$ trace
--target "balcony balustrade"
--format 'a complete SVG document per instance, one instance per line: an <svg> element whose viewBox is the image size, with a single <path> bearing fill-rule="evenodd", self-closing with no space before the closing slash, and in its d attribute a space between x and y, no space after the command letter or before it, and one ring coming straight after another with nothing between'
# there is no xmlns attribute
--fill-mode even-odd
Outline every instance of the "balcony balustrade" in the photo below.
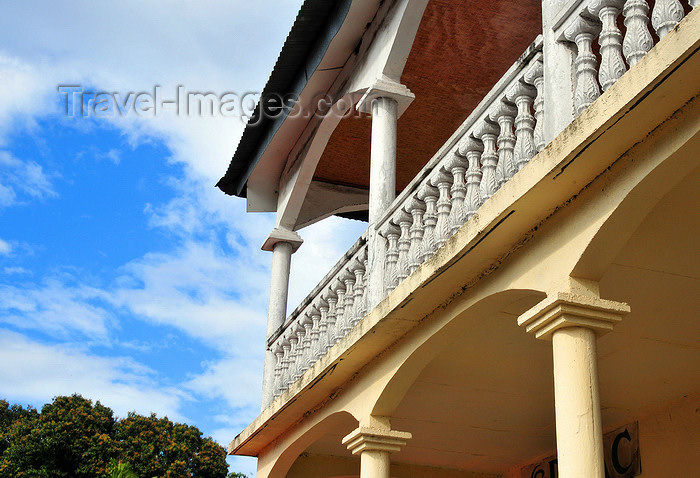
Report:
<svg viewBox="0 0 700 478"><path fill-rule="evenodd" d="M268 345L277 358L274 374L274 397L278 397L359 322L367 312L367 286L370 274L381 274L382 298L386 296L425 262L476 213L481 206L545 147L544 121L546 76L543 64L543 41L540 35L498 82L449 140L395 200L382 219L370 226L380 234L379 261L368 261L368 229L286 321L282 328L268 338ZM652 10L646 0L590 0L570 2L558 15L554 28L558 42L570 49L572 57L573 98L564 99L563 104L573 104L575 116L579 115L631 68L686 15L699 4L700 0L656 0ZM368 263L380 264L379 271L368 270Z"/></svg>

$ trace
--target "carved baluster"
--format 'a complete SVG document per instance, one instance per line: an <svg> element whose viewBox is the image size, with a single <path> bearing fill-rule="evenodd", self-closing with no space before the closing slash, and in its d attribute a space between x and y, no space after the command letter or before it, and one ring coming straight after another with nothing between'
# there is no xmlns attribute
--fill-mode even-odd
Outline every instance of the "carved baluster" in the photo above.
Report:
<svg viewBox="0 0 700 478"><path fill-rule="evenodd" d="M536 87L536 95L534 101L535 118L534 139L536 152L540 152L544 147L545 143L543 131L544 121L544 87L543 64L541 58L537 58L532 63L526 72L524 77L526 82Z"/></svg>
<svg viewBox="0 0 700 478"><path fill-rule="evenodd" d="M412 223L412 217L403 209L399 209L394 216L393 222L399 225L400 229L400 236L398 240L398 247L399 253L396 271L397 280L396 285L400 284L408 275L409 253L411 241L410 238L410 230Z"/></svg>
<svg viewBox="0 0 700 478"><path fill-rule="evenodd" d="M672 30L684 17L684 10L679 0L656 0L652 13L651 20L652 24L660 39L664 38L668 32Z"/></svg>
<svg viewBox="0 0 700 478"><path fill-rule="evenodd" d="M387 293L390 293L396 286L395 279L397 279L397 265L399 254L398 245L398 241L400 234L400 229L390 220L385 223L382 233L387 242L386 265L387 266L384 272L384 283Z"/></svg>
<svg viewBox="0 0 700 478"><path fill-rule="evenodd" d="M452 185L450 190L451 200L451 205L450 214L448 219L449 229L449 234L453 236L466 221L467 217L465 203L466 189L465 178L467 167L467 163L466 158L461 155L458 148L446 163L446 168L452 173Z"/></svg>
<svg viewBox="0 0 700 478"><path fill-rule="evenodd" d="M340 340L343 336L342 332L345 312L345 307L346 287L341 278L342 272L340 273L333 287L337 297L336 310L336 317L334 335L334 343Z"/></svg>
<svg viewBox="0 0 700 478"><path fill-rule="evenodd" d="M272 352L273 352L276 358L276 363L274 371L273 392L273 397L276 398L280 393L281 386L282 368L282 364L284 356L284 351L281 345L282 337L279 337L275 342L272 348Z"/></svg>
<svg viewBox="0 0 700 478"><path fill-rule="evenodd" d="M302 324L304 328L303 344L302 353L300 359L299 377L301 377L313 362L309 363L312 358L312 335L313 321L310 316L308 311L303 316Z"/></svg>
<svg viewBox="0 0 700 478"><path fill-rule="evenodd" d="M325 351L327 351L337 342L336 331L336 319L337 321L336 305L338 301L338 297L334 290L329 287L324 298L328 304L328 310L327 314L328 322L328 326L327 339L325 347Z"/></svg>
<svg viewBox="0 0 700 478"><path fill-rule="evenodd" d="M328 348L329 338L329 319L328 317L329 305L326 299L322 295L318 300L317 308L318 308L320 314L319 337L316 350L316 358L319 359L325 354Z"/></svg>
<svg viewBox="0 0 700 478"><path fill-rule="evenodd" d="M354 294L355 276L350 269L350 264L343 271L340 277L345 284L346 288L345 299L345 309L343 317L341 332L341 337L345 337L352 327L352 322L354 318Z"/></svg>
<svg viewBox="0 0 700 478"><path fill-rule="evenodd" d="M574 62L575 82L574 102L576 115L580 114L592 104L601 94L597 79L597 61L592 49L592 44L601 28L599 24L578 15L565 31L564 35L567 40L576 44L577 52Z"/></svg>
<svg viewBox="0 0 700 478"><path fill-rule="evenodd" d="M653 39L648 28L648 21L649 7L646 0L626 0L623 8L624 22L626 28L626 32L623 42L623 52L630 67L634 66L653 46Z"/></svg>
<svg viewBox="0 0 700 478"><path fill-rule="evenodd" d="M421 188L418 193L418 198L425 203L426 209L423 217L424 227L424 231L421 246L421 263L426 261L432 255L436 249L435 244L435 229L437 221L437 213L436 204L438 199L439 193L438 189L434 187L427 181Z"/></svg>
<svg viewBox="0 0 700 478"><path fill-rule="evenodd" d="M355 260L356 264L353 271L355 275L354 300L354 317L351 323L351 327L354 327L364 316L364 295L365 285L364 281L365 271L365 264L360 254Z"/></svg>
<svg viewBox="0 0 700 478"><path fill-rule="evenodd" d="M292 324L295 340L291 358L289 362L289 381L290 385L296 381L301 375L301 357L303 350L304 328L298 321Z"/></svg>
<svg viewBox="0 0 700 478"><path fill-rule="evenodd" d="M602 29L599 36L599 40L601 60L598 78L603 91L605 91L621 77L626 72L626 66L622 54L622 46L623 36L617 25L617 19L624 4L624 0L593 0L593 2L587 7L590 13L599 18L602 24Z"/></svg>
<svg viewBox="0 0 700 478"><path fill-rule="evenodd" d="M481 157L482 169L482 178L480 184L480 196L482 204L492 196L498 188L496 176L496 170L498 158L498 154L496 151L496 140L499 129L497 125L485 120L480 125L475 132L475 136L481 140L484 146L483 153Z"/></svg>
<svg viewBox="0 0 700 478"><path fill-rule="evenodd" d="M310 316L312 321L310 349L307 358L307 369L311 367L318 360L319 356L321 329L321 314L316 305L313 305L310 311Z"/></svg>
<svg viewBox="0 0 700 478"><path fill-rule="evenodd" d="M282 393L288 386L290 381L289 373L292 345L288 334L284 336L282 342L283 356L282 363L281 374L278 392L278 395Z"/></svg>
<svg viewBox="0 0 700 478"><path fill-rule="evenodd" d="M700 5L700 0L689 0L689 3L690 5L693 9L699 5Z"/></svg>
<svg viewBox="0 0 700 478"><path fill-rule="evenodd" d="M424 233L423 217L426 209L425 203L416 197L415 196L410 199L409 207L412 218L412 225L410 231L410 238L411 242L409 258L409 275L415 271L419 267L422 262L422 244Z"/></svg>
<svg viewBox="0 0 700 478"><path fill-rule="evenodd" d="M532 104L537 92L535 88L521 81L517 81L511 88L508 93L508 98L517 105L518 114L515 120L515 133L516 139L514 153L514 157L516 172L524 167L534 155L536 150L534 136L535 119L531 112Z"/></svg>
<svg viewBox="0 0 700 478"><path fill-rule="evenodd" d="M449 218L451 206L450 192L452 176L444 171L441 167L436 174L432 178L431 183L439 189L439 197L437 203L437 221L434 234L435 236L435 246L436 250L442 246L450 236Z"/></svg>
<svg viewBox="0 0 700 478"><path fill-rule="evenodd" d="M488 116L494 123L498 123L499 127L499 133L497 141L498 149L498 159L496 171L497 188L499 188L515 174L516 170L513 156L516 137L513 133L513 127L517 109L512 105L501 99Z"/></svg>
<svg viewBox="0 0 700 478"><path fill-rule="evenodd" d="M483 144L470 136L460 144L459 151L460 155L466 158L468 162L468 169L466 175L465 200L466 221L474 215L478 209L481 203L479 189L482 176L480 161L483 150Z"/></svg>

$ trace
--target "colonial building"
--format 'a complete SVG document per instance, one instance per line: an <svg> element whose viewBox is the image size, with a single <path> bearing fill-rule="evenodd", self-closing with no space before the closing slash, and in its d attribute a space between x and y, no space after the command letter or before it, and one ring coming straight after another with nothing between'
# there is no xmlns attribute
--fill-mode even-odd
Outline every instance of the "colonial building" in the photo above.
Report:
<svg viewBox="0 0 700 478"><path fill-rule="evenodd" d="M258 456L258 478L361 478L501 477L516 478L700 477L700 187L700 19L695 0L305 0L220 187L226 193L247 198L248 211L276 211L277 224L262 248L273 253L262 413L230 443L230 454ZM367 220L367 230L296 309L286 311L290 258L302 244L303 227L332 215Z"/></svg>

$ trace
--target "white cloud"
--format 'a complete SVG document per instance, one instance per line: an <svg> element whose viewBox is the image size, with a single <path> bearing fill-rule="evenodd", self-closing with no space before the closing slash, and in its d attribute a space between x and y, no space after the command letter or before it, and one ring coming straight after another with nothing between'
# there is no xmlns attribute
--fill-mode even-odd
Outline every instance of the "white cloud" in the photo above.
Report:
<svg viewBox="0 0 700 478"><path fill-rule="evenodd" d="M53 277L40 285L30 284L15 286L0 284L0 322L22 329L40 331L54 337L65 338L76 336L94 339L106 339L108 335L108 322L112 320L111 314L96 303L103 299L104 295L102 291L84 285L70 286Z"/></svg>
<svg viewBox="0 0 700 478"><path fill-rule="evenodd" d="M47 345L29 339L21 334L0 330L0 381L0 395L10 401L33 404L38 407L51 400L54 396L78 393L87 398L97 399L114 410L117 415L123 417L131 410L141 414L157 413L178 421L184 421L180 411L181 402L189 397L185 392L172 387L162 387L154 380L153 371L131 359L122 357L110 358L91 355L78 350L73 346Z"/></svg>
<svg viewBox="0 0 700 478"><path fill-rule="evenodd" d="M49 177L44 173L42 167L34 161L22 161L6 151L0 151L0 207L4 206L7 207L23 201L29 198L39 199L56 195Z"/></svg>
<svg viewBox="0 0 700 478"><path fill-rule="evenodd" d="M13 248L12 248L11 244L1 239L0 240L0 256L3 255L10 255L12 251Z"/></svg>
<svg viewBox="0 0 700 478"><path fill-rule="evenodd" d="M172 326L210 345L225 350L237 349L248 353L252 337L261 342L265 319L265 270L251 266L243 257L229 257L212 243L201 243L189 241L173 254L150 253L138 260L133 261L125 266L114 290L110 291L107 298L113 305L124 308L149 322Z"/></svg>

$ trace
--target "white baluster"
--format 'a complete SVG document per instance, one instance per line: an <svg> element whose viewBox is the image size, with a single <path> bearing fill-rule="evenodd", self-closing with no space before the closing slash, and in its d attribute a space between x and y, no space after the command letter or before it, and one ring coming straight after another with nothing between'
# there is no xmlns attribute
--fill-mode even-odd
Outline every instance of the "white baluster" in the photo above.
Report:
<svg viewBox="0 0 700 478"><path fill-rule="evenodd" d="M336 343L338 339L336 331L336 322L337 318L336 305L338 302L338 297L335 291L330 286L325 295L325 299L328 304L328 310L327 314L328 320L328 326L327 339L325 347L325 351L327 351Z"/></svg>
<svg viewBox="0 0 700 478"><path fill-rule="evenodd" d="M536 58L531 64L525 74L525 81L530 84L535 86L536 90L536 96L534 100L535 120L534 139L536 152L540 152L544 147L545 143L543 131L544 123L544 87L543 64L541 58Z"/></svg>
<svg viewBox="0 0 700 478"><path fill-rule="evenodd" d="M450 233L449 222L449 217L451 206L450 194L449 193L451 186L452 179L451 175L446 173L441 167L436 174L432 177L431 182L439 191L439 197L437 203L437 221L434 234L435 236L435 246L437 251L446 241L449 237Z"/></svg>
<svg viewBox="0 0 700 478"><path fill-rule="evenodd" d="M592 44L601 28L599 24L581 16L577 16L575 20L565 29L564 35L567 40L575 43L577 47L577 52L574 62L575 76L575 83L574 102L576 115L580 114L592 104L601 94L597 79L596 58L592 51Z"/></svg>
<svg viewBox="0 0 700 478"><path fill-rule="evenodd" d="M408 275L409 270L408 266L409 262L409 253L411 241L410 238L410 230L412 223L412 217L403 209L399 209L396 213L393 220L394 223L399 225L400 229L400 236L398 240L398 247L399 253L396 271L397 281L396 285L400 284Z"/></svg>
<svg viewBox="0 0 700 478"><path fill-rule="evenodd" d="M293 338L290 337L289 341L292 345L291 355L289 359L289 384L288 386L295 382L300 375L299 372L300 367L299 364L299 360L302 350L302 341L304 338L304 328L297 321L290 326L292 329Z"/></svg>
<svg viewBox="0 0 700 478"><path fill-rule="evenodd" d="M423 217L424 227L424 232L421 247L421 263L426 261L436 250L435 243L435 229L437 221L437 213L436 204L438 199L439 193L438 189L434 187L427 181L422 186L418 193L418 198L424 202L426 206L426 210Z"/></svg>
<svg viewBox="0 0 700 478"><path fill-rule="evenodd" d="M360 254L355 260L355 266L353 272L355 275L354 300L354 317L351 323L351 327L354 327L364 316L364 303L363 299L365 286L364 282L365 270L364 262Z"/></svg>
<svg viewBox="0 0 700 478"><path fill-rule="evenodd" d="M689 2L690 6L694 9L695 8L699 5L700 5L700 0L689 0Z"/></svg>
<svg viewBox="0 0 700 478"><path fill-rule="evenodd" d="M532 158L536 152L534 136L535 119L531 112L532 104L537 92L535 88L521 81L517 81L511 88L508 93L508 98L517 105L518 114L515 120L515 134L516 138L514 152L514 158L516 171L522 169Z"/></svg>
<svg viewBox="0 0 700 478"><path fill-rule="evenodd" d="M497 141L498 149L498 159L496 173L497 187L499 188L516 173L513 155L516 137L513 133L513 127L517 109L512 104L506 103L503 98L495 106L489 115L490 120L499 125L499 133Z"/></svg>
<svg viewBox="0 0 700 478"><path fill-rule="evenodd" d="M450 191L451 199L451 205L450 214L448 219L450 235L454 235L466 221L467 217L465 203L466 190L465 177L467 166L466 158L459 155L457 150L447 162L446 167L451 172L453 181Z"/></svg>
<svg viewBox="0 0 700 478"><path fill-rule="evenodd" d="M302 353L300 360L300 369L299 376L303 375L313 362L311 362L312 358L312 335L313 321L307 311L303 316L302 324L304 328L303 346Z"/></svg>
<svg viewBox="0 0 700 478"><path fill-rule="evenodd" d="M483 149L483 144L470 136L460 144L459 153L468 160L468 169L466 175L466 185L465 200L466 218L467 220L475 214L481 204L480 193L480 185L482 177L480 162Z"/></svg>
<svg viewBox="0 0 700 478"><path fill-rule="evenodd" d="M312 321L310 349L307 358L307 369L312 367L314 363L318 360L320 346L319 345L321 333L321 314L316 305L313 305L309 313Z"/></svg>
<svg viewBox="0 0 700 478"><path fill-rule="evenodd" d="M336 310L336 317L334 335L335 342L339 341L343 336L342 332L345 312L345 307L346 287L341 278L342 274L342 270L333 286L333 290L335 291L337 297Z"/></svg>
<svg viewBox="0 0 700 478"><path fill-rule="evenodd" d="M329 318L328 316L329 306L328 302L323 295L318 299L318 303L317 307L320 313L320 324L319 328L320 332L316 354L317 359L320 359L326 352L328 348L329 338Z"/></svg>
<svg viewBox="0 0 700 478"><path fill-rule="evenodd" d="M599 40L601 60L598 78L603 91L605 91L621 77L626 71L626 66L622 54L622 46L623 36L617 25L617 19L624 4L624 0L593 0L593 2L587 7L590 13L599 18L602 24L602 29L599 36Z"/></svg>
<svg viewBox="0 0 700 478"><path fill-rule="evenodd" d="M397 271L397 265L399 254L398 245L398 241L400 234L400 229L391 221L387 221L382 231L382 236L387 240L386 266L384 278L385 280L385 287L388 294L396 288Z"/></svg>
<svg viewBox="0 0 700 478"><path fill-rule="evenodd" d="M481 158L482 168L482 178L480 184L480 198L482 204L492 196L498 188L496 176L496 170L498 158L498 154L496 151L496 140L499 129L497 125L485 120L479 126L475 132L475 136L482 141L484 148Z"/></svg>
<svg viewBox="0 0 700 478"><path fill-rule="evenodd" d="M422 262L422 249L421 249L424 232L423 218L426 208L425 203L416 197L414 195L409 202L409 211L412 216L412 225L410 231L410 238L411 242L409 254L409 275L415 271L419 267Z"/></svg>
<svg viewBox="0 0 700 478"><path fill-rule="evenodd" d="M284 336L282 342L283 356L281 374L278 392L278 396L280 394L287 388L290 381L289 373L290 365L291 353L292 345L288 334Z"/></svg>
<svg viewBox="0 0 700 478"><path fill-rule="evenodd" d="M341 337L345 337L352 327L352 322L354 318L354 295L355 275L350 269L350 264L343 271L340 277L345 284L346 288L345 299L345 307L341 331Z"/></svg>
<svg viewBox="0 0 700 478"><path fill-rule="evenodd" d="M282 370L284 355L284 351L282 345L281 346L282 337L279 337L275 342L272 348L272 350L276 358L276 363L274 371L273 393L273 397L276 398L280 394L281 384Z"/></svg>
<svg viewBox="0 0 700 478"><path fill-rule="evenodd" d="M626 32L623 43L623 52L630 67L634 66L653 46L653 39L648 28L648 21L649 7L646 0L626 0L623 8L624 22L626 28Z"/></svg>
<svg viewBox="0 0 700 478"><path fill-rule="evenodd" d="M672 30L684 17L684 11L681 3L677 0L656 0L652 13L651 22L660 39L664 38L668 32Z"/></svg>

